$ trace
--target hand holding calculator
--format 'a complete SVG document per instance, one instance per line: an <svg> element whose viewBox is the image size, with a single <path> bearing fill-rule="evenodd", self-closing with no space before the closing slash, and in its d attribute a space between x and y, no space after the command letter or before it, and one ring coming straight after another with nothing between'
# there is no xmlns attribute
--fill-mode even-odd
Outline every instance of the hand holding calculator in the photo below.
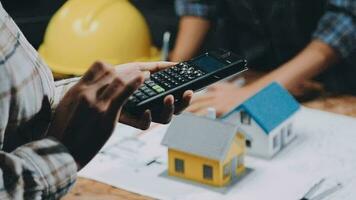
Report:
<svg viewBox="0 0 356 200"><path fill-rule="evenodd" d="M172 94L175 98L177 103L179 102L182 95L186 90L198 91L214 83L247 70L247 61L241 57L231 52L224 50L218 50L216 51L211 51L189 61L183 62L169 68L151 75L149 80L146 80L143 85L130 97L128 102L124 107L124 109L134 114L137 113L141 113L148 109L153 110L158 109L162 106L163 100L166 96Z"/></svg>

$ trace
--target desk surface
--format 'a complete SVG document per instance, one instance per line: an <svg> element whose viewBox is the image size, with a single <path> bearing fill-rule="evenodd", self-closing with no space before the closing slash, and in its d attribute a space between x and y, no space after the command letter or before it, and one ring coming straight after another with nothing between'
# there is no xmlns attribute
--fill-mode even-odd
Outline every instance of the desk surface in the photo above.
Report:
<svg viewBox="0 0 356 200"><path fill-rule="evenodd" d="M125 191L111 186L94 181L82 178L79 178L74 188L63 200L82 200L80 199L91 200L97 199L106 200L117 199L140 200L147 200L152 199L137 194ZM309 107L346 115L356 117L356 97L350 96L339 96L337 97L321 97L317 99L310 102L304 103L305 106Z"/></svg>

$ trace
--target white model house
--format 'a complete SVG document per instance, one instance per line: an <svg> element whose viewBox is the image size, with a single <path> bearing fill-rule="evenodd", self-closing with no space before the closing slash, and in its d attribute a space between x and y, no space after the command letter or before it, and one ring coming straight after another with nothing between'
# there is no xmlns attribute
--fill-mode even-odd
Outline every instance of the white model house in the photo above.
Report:
<svg viewBox="0 0 356 200"><path fill-rule="evenodd" d="M231 123L238 124L245 135L246 139L246 147L249 155L267 158L271 158L285 146L293 140L296 136L293 130L293 122L295 115L300 108L299 103L281 86L277 83L272 83L253 96L235 109L223 117L223 120Z"/></svg>

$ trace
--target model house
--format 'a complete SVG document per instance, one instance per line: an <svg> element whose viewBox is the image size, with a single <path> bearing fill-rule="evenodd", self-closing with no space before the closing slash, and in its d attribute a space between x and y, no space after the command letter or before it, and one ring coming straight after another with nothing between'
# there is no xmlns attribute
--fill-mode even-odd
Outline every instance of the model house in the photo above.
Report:
<svg viewBox="0 0 356 200"><path fill-rule="evenodd" d="M168 147L168 173L169 175L215 186L223 186L229 184L233 177L241 175L245 170L244 162L245 148L245 140L243 134L239 133L237 126L217 120L191 115L193 114L184 113L173 120L165 136L162 141L162 144Z"/></svg>
<svg viewBox="0 0 356 200"><path fill-rule="evenodd" d="M237 124L241 129L245 135L246 139L246 146L248 154L261 157L268 158L272 157L295 138L295 133L293 130L293 122L295 115L300 108L299 103L281 86L277 83L272 83L253 96L235 109L223 117L223 121Z"/></svg>

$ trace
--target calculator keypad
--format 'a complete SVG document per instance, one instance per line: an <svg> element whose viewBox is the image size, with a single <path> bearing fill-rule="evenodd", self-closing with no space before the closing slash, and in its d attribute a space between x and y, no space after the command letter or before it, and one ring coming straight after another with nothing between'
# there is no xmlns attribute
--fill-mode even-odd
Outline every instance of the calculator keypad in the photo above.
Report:
<svg viewBox="0 0 356 200"><path fill-rule="evenodd" d="M145 81L143 86L140 87L129 99L129 103L137 104L142 101L176 87L199 77L205 75L205 72L193 66L186 63L181 63L177 65L170 68L151 75L150 79Z"/></svg>

